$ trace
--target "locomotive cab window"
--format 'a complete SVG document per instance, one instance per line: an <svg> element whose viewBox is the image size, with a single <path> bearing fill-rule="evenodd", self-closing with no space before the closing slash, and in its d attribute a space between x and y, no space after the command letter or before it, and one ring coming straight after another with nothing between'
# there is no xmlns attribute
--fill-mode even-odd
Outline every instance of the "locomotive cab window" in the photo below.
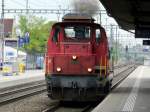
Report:
<svg viewBox="0 0 150 112"><path fill-rule="evenodd" d="M91 30L89 26L67 26L69 27L65 27L64 32L65 30L65 35L66 39L79 40L86 40L90 39Z"/></svg>
<svg viewBox="0 0 150 112"><path fill-rule="evenodd" d="M58 42L58 39L60 31L60 27L56 27L54 31L54 33L52 39L54 42Z"/></svg>
<svg viewBox="0 0 150 112"><path fill-rule="evenodd" d="M100 29L96 29L96 42L99 43L100 41L101 36L101 32Z"/></svg>

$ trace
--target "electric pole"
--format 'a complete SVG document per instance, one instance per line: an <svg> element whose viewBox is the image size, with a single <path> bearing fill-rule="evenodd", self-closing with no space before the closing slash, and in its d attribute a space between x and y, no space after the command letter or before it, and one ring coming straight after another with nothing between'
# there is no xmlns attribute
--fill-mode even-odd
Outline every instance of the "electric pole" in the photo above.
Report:
<svg viewBox="0 0 150 112"><path fill-rule="evenodd" d="M28 8L29 4L29 2L30 1L26 0L26 13L28 16L28 10L29 6Z"/></svg>
<svg viewBox="0 0 150 112"><path fill-rule="evenodd" d="M1 49L2 50L1 59L2 67L4 64L4 0L2 0L2 5L1 18L1 40L2 44Z"/></svg>
<svg viewBox="0 0 150 112"><path fill-rule="evenodd" d="M101 12L99 13L100 21L100 26L102 23L101 16Z"/></svg>
<svg viewBox="0 0 150 112"><path fill-rule="evenodd" d="M116 58L115 59L117 64L118 60L118 39L117 41L118 32L117 25L116 27L116 43L115 41L116 45L116 49L115 50L116 54L115 52Z"/></svg>
<svg viewBox="0 0 150 112"><path fill-rule="evenodd" d="M28 25L29 17L29 0L26 0L26 12L27 24L25 25ZM26 28L26 30L27 30L27 29Z"/></svg>
<svg viewBox="0 0 150 112"><path fill-rule="evenodd" d="M57 14L58 22L60 21L60 16L61 12L60 14L61 9L61 5L59 5L59 9Z"/></svg>
<svg viewBox="0 0 150 112"><path fill-rule="evenodd" d="M113 36L113 25L111 25L110 34L110 52L111 56L110 54L111 58L111 65L113 71L114 68L114 54L113 41L114 41Z"/></svg>

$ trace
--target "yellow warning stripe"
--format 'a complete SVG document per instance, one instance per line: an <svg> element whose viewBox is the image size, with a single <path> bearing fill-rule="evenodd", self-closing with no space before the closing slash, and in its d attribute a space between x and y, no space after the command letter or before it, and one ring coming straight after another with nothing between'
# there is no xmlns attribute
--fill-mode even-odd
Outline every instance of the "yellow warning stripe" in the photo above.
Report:
<svg viewBox="0 0 150 112"><path fill-rule="evenodd" d="M103 69L106 76L107 72L107 58L105 56L104 60L105 64L106 65L102 66L103 62L102 64L103 59L104 58L100 57L100 76L102 76L102 71Z"/></svg>

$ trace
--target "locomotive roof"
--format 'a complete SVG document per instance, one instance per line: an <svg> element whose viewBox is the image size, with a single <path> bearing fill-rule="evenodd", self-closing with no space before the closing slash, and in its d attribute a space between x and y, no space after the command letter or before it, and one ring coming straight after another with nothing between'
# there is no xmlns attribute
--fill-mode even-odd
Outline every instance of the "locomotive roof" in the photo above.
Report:
<svg viewBox="0 0 150 112"><path fill-rule="evenodd" d="M85 22L89 22L94 23L95 20L89 15L87 14L81 13L83 14L79 13L70 13L65 15L64 15L62 19L64 22L71 22L71 21L75 22L80 21Z"/></svg>
<svg viewBox="0 0 150 112"><path fill-rule="evenodd" d="M83 25L90 26L103 28L100 24L94 23L85 22L79 21L75 21L77 22L58 22L54 24L54 26L58 25L63 26L68 26L71 25L69 26L74 25Z"/></svg>

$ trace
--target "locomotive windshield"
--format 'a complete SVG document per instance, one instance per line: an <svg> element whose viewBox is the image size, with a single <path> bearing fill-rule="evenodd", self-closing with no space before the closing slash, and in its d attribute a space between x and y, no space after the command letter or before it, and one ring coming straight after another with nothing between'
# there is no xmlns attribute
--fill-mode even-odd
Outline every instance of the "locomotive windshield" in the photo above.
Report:
<svg viewBox="0 0 150 112"><path fill-rule="evenodd" d="M80 40L86 40L90 39L91 30L89 26L83 26L79 25L81 26L68 26L64 28L65 33L65 37L68 39L71 38L69 39Z"/></svg>

